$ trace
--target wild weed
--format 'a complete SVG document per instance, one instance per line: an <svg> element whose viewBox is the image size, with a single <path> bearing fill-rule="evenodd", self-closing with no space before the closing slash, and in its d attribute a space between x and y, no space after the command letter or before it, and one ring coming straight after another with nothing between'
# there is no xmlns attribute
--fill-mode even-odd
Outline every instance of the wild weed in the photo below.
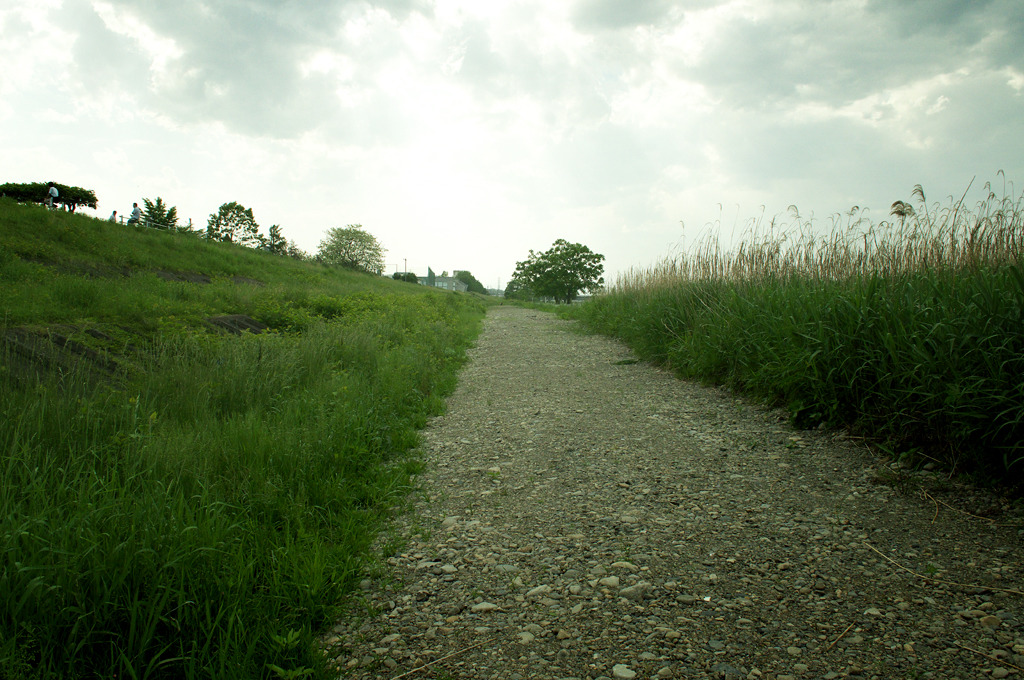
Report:
<svg viewBox="0 0 1024 680"><path fill-rule="evenodd" d="M0 678L114 677L175 678L325 677L328 670L315 640L338 614L345 594L357 585L390 508L407 493L417 462L404 454L418 443L416 429L440 411L483 310L471 297L446 295L198 241L125 230L89 218L43 213L40 241L9 231L5 216L21 220L29 210L0 201L0 240L19 256L0 263L4 325L70 323L68 334L99 325L122 370L100 380L70 363L37 384L13 370L27 360L12 349L0 350ZM93 259L90 267L111 270L104 251L136 267L153 264L215 274L210 284L172 282L144 272L75 280L71 273L38 278L23 256L34 251L62 268L61 258ZM276 310L287 312L263 317L273 331L259 335L220 336L201 322L208 315ZM263 287L228 282L235 275L266 279Z"/></svg>
<svg viewBox="0 0 1024 680"><path fill-rule="evenodd" d="M789 407L797 425L845 424L903 451L919 448L956 469L997 475L1010 482L1024 481L1024 281L1024 196L997 197L989 188L988 198L969 210L958 200L943 208L928 205L921 187L916 187L917 206L894 203L892 220L873 224L856 211L834 218L831 231L823 235L793 209L793 225L753 223L742 245L725 253L711 235L686 253L622 277L608 293L572 311L592 328L624 339L640 358L670 366L682 376L731 385Z"/></svg>

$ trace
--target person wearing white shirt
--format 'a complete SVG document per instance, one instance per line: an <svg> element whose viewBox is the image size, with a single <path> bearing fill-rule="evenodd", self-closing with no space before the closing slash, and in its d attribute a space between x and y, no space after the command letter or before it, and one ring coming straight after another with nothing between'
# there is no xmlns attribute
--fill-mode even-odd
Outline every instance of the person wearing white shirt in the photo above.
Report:
<svg viewBox="0 0 1024 680"><path fill-rule="evenodd" d="M134 224L138 224L141 218L141 211L137 203L133 203L133 209L130 217L127 222L128 225Z"/></svg>

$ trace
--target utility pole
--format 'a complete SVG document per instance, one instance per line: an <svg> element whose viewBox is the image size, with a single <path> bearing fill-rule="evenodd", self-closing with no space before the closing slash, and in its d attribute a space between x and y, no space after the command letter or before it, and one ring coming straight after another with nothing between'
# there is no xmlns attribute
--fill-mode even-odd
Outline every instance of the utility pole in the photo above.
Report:
<svg viewBox="0 0 1024 680"><path fill-rule="evenodd" d="M403 273L407 273L408 271L407 262L407 258L405 258L403 259L404 265L404 269Z"/></svg>

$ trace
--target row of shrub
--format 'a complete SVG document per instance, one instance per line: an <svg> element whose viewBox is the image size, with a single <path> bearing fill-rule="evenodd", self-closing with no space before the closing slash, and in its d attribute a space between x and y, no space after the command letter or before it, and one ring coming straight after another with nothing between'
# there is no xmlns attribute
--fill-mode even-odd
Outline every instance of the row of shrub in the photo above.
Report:
<svg viewBox="0 0 1024 680"><path fill-rule="evenodd" d="M993 192L972 211L953 201L947 208L930 207L918 186L918 209L900 201L893 206L893 220L872 224L855 212L834 221L831 232L823 236L797 213L793 227L753 224L744 244L725 253L711 236L686 253L647 270L633 271L606 294L574 310L594 329L621 337L643 358L668 366L682 376L727 385L789 407L798 425L847 425L903 456L938 460L952 470L977 473L1015 484L1024 480L1024 214L1021 197L998 198Z"/></svg>
<svg viewBox="0 0 1024 680"><path fill-rule="evenodd" d="M54 203L61 205L66 210L73 212L81 205L95 209L97 205L97 199L93 190L56 183L34 182L36 183L10 183L0 184L0 198L5 197L23 203L45 203L48 198L48 192L51 184L58 189L58 196Z"/></svg>
<svg viewBox="0 0 1024 680"><path fill-rule="evenodd" d="M331 673L316 640L337 620L346 596L370 566L371 548L390 510L406 495L416 466L417 429L441 409L483 311L474 299L339 271L167 232L136 232L88 218L28 209L41 220L34 231L56 230L79 249L46 250L57 259L44 263L8 257L0 267L5 309L29 333L41 327L41 313L61 316L60 332L83 344L107 342L99 351L122 367L113 374L66 366L33 384L14 368L27 359L12 345L0 354L0 678L193 678L328 677ZM172 259L215 275L211 284L170 281L144 271L119 271L95 259L104 248L90 248L90 239L110 239L139 263L154 256L139 251L160 247ZM197 323L206 314L244 313L271 327L265 334L221 335ZM77 298L72 255L91 258ZM23 234L13 237L0 222L0 239L35 253ZM260 285L217 277L216 272L261 278ZM39 267L51 267L57 275L39 276ZM32 290L45 302L33 308ZM146 319L119 311L136 308Z"/></svg>

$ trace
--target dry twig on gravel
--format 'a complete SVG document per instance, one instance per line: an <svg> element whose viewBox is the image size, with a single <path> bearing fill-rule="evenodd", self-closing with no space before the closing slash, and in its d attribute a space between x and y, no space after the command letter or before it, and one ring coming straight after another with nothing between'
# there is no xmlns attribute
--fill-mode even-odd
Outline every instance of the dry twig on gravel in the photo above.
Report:
<svg viewBox="0 0 1024 680"><path fill-rule="evenodd" d="M1024 596L1024 592L1018 590L999 588L994 586L975 584L967 584L939 579L933 577L920 574L900 564L887 556L869 544L865 542L864 545L898 568L911 574L920 579L957 587L992 591L1020 595Z"/></svg>

